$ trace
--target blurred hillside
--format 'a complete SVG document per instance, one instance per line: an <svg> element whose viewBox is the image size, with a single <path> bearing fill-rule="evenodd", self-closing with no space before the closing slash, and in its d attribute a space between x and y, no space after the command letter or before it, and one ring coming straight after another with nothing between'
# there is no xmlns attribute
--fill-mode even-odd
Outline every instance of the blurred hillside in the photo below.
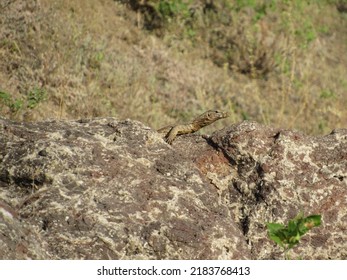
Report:
<svg viewBox="0 0 347 280"><path fill-rule="evenodd" d="M285 128L295 128L311 134L325 134L338 127L347 127L347 1L335 0L310 1L244 0L181 0L125 1L103 0L0 0L0 115L11 119L30 121L52 118L65 119L105 116L137 119L154 128L174 122L188 120L206 110L213 108L227 110L232 117L215 124L211 129L247 119Z"/></svg>

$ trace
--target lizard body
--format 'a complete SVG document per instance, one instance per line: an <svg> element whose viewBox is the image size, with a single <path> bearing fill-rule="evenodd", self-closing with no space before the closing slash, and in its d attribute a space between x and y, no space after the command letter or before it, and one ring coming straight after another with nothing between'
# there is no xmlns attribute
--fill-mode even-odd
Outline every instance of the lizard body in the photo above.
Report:
<svg viewBox="0 0 347 280"><path fill-rule="evenodd" d="M172 144L173 140L179 135L193 133L208 125L209 125L218 120L224 118L228 117L228 114L226 112L215 110L209 110L199 116L189 123L185 124L177 125L170 125L162 128L157 131L158 132L163 134L167 143Z"/></svg>

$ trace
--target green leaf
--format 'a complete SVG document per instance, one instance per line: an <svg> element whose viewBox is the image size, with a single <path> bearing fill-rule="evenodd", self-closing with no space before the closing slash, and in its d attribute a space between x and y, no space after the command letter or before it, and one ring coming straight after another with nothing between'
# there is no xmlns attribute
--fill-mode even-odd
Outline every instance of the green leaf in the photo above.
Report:
<svg viewBox="0 0 347 280"><path fill-rule="evenodd" d="M304 220L305 226L309 229L313 228L314 227L320 226L321 224L321 215L313 215L306 217Z"/></svg>
<svg viewBox="0 0 347 280"><path fill-rule="evenodd" d="M281 224L275 223L267 223L267 226L270 239L274 241L276 243L282 247L284 247L283 240L283 235L280 231L285 227Z"/></svg>
<svg viewBox="0 0 347 280"><path fill-rule="evenodd" d="M267 227L269 231L276 232L279 230L284 228L284 225L277 223L267 223Z"/></svg>
<svg viewBox="0 0 347 280"><path fill-rule="evenodd" d="M280 246L282 247L286 247L285 246L283 242L282 238L281 238L278 236L273 234L269 234L270 239L272 240Z"/></svg>

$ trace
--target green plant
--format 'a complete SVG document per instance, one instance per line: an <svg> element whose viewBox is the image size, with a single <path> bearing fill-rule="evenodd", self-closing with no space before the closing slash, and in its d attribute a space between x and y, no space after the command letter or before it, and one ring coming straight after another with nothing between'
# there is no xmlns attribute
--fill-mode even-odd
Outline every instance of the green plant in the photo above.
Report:
<svg viewBox="0 0 347 280"><path fill-rule="evenodd" d="M178 15L184 18L189 18L190 16L189 7L190 1L186 1L178 0L180 1L166 0L161 0L157 3L156 3L154 7L161 16L163 18L168 21L173 17L178 16Z"/></svg>
<svg viewBox="0 0 347 280"><path fill-rule="evenodd" d="M273 10L272 11L276 9L276 1L272 0L270 1L266 1L246 0L237 0L234 7L235 11L238 12L244 8L250 8L254 10L255 11L255 15L253 17L253 22L256 22L266 16L269 10Z"/></svg>
<svg viewBox="0 0 347 280"><path fill-rule="evenodd" d="M308 231L314 227L321 225L321 215L312 215L305 217L302 211L293 219L289 220L287 227L283 224L275 223L267 223L267 227L269 236L271 240L275 242L285 250L286 259L288 259L288 251L298 244L302 236Z"/></svg>
<svg viewBox="0 0 347 280"><path fill-rule="evenodd" d="M324 35L328 35L330 32L329 26L325 25L321 25L319 28L319 32Z"/></svg>
<svg viewBox="0 0 347 280"><path fill-rule="evenodd" d="M29 91L27 98L27 106L29 109L33 109L41 102L46 99L46 93L45 89L36 87Z"/></svg>
<svg viewBox="0 0 347 280"><path fill-rule="evenodd" d="M23 101L20 99L13 99L10 94L2 91L0 91L0 109L5 106L6 107L9 109L11 114L14 115L23 107Z"/></svg>
<svg viewBox="0 0 347 280"><path fill-rule="evenodd" d="M326 120L319 120L318 125L318 132L319 130L322 135L325 131L326 131L328 126L327 127L327 123Z"/></svg>
<svg viewBox="0 0 347 280"><path fill-rule="evenodd" d="M0 111L3 107L7 108L12 116L15 116L18 112L24 108L30 109L34 109L40 102L44 101L46 97L46 93L45 89L36 87L29 91L29 92L26 98L27 99L19 98L13 98L9 93L2 91L0 91Z"/></svg>
<svg viewBox="0 0 347 280"><path fill-rule="evenodd" d="M332 99L336 98L336 93L334 91L327 89L325 89L321 91L320 96L321 99Z"/></svg>
<svg viewBox="0 0 347 280"><path fill-rule="evenodd" d="M302 42L301 45L304 49L305 48L309 45L309 43L316 39L317 36L316 31L312 22L311 23L309 19L306 19L303 23L301 27L295 31L295 33Z"/></svg>

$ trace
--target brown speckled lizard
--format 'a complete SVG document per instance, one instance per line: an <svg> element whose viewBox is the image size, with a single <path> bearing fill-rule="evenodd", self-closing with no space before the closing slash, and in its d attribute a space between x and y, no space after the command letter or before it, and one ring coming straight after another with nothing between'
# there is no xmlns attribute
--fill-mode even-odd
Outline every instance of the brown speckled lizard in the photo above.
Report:
<svg viewBox="0 0 347 280"><path fill-rule="evenodd" d="M209 125L218 120L224 118L228 117L228 114L226 112L215 110L209 110L199 116L189 123L185 124L177 125L169 125L158 130L156 131L162 134L163 134L167 143L172 144L173 140L179 135L193 133L208 125Z"/></svg>

